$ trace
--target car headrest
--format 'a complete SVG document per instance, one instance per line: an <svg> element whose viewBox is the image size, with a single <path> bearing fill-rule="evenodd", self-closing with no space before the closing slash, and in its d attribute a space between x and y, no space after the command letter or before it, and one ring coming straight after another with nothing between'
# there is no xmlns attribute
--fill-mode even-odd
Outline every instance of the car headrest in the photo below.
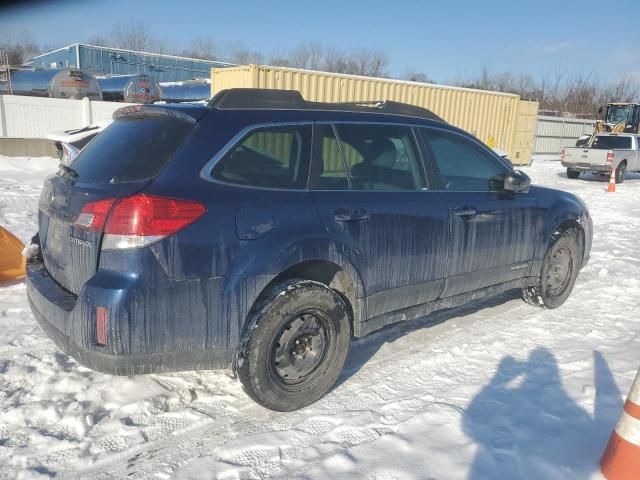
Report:
<svg viewBox="0 0 640 480"><path fill-rule="evenodd" d="M397 153L396 148L393 142L386 138L374 140L370 148L368 156L368 163L375 166L390 168L394 166L397 160Z"/></svg>

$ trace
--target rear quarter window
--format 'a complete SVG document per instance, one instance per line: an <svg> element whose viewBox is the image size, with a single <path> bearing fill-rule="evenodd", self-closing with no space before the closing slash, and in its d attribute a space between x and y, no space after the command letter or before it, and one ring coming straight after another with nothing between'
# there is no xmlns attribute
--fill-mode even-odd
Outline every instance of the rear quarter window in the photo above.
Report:
<svg viewBox="0 0 640 480"><path fill-rule="evenodd" d="M226 183L263 188L292 189L306 189L308 173L310 150L311 127L306 125L298 126L266 127L249 133L241 142L233 147L215 166L212 173L213 178Z"/></svg>
<svg viewBox="0 0 640 480"><path fill-rule="evenodd" d="M79 181L94 183L121 183L142 180L157 176L192 130L194 125L184 121L168 118L138 118L121 119L116 121L99 134L81 150L71 166L77 172Z"/></svg>

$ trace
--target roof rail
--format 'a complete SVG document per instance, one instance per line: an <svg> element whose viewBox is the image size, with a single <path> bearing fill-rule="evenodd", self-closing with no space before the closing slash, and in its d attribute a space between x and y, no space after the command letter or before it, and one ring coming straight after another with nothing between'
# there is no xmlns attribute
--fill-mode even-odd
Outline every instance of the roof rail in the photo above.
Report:
<svg viewBox="0 0 640 480"><path fill-rule="evenodd" d="M386 100L373 100L335 103L306 101L299 91L293 90L262 89L256 88L233 88L218 92L208 103L209 107L219 109L284 109L307 110L325 110L380 113L424 118L447 123L443 119L428 109L404 103Z"/></svg>

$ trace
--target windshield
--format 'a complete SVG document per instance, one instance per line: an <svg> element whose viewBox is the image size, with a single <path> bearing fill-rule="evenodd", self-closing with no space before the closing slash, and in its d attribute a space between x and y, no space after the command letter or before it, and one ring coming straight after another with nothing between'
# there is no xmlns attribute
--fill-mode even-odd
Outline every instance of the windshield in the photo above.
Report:
<svg viewBox="0 0 640 480"><path fill-rule="evenodd" d="M614 136L596 136L591 144L591 148L596 149L604 149L608 150L617 149L631 149L631 138L626 136L622 137Z"/></svg>
<svg viewBox="0 0 640 480"><path fill-rule="evenodd" d="M193 127L190 123L168 118L130 118L117 120L99 134L83 148L71 165L79 180L84 182L119 183L147 179L157 175L182 143Z"/></svg>
<svg viewBox="0 0 640 480"><path fill-rule="evenodd" d="M629 105L610 105L608 108L606 122L612 124L623 123L625 124L629 122L630 117L633 107Z"/></svg>

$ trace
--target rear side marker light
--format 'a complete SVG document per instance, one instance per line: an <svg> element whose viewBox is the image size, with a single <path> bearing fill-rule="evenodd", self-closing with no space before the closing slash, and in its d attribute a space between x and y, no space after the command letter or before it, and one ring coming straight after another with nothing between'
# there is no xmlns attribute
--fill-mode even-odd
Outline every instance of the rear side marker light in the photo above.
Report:
<svg viewBox="0 0 640 480"><path fill-rule="evenodd" d="M75 225L80 227L104 232L104 237L102 243L102 250L126 249L143 247L164 238L176 233L197 220L206 213L206 208L201 203L187 200L140 194L118 199L106 199L86 204L76 219Z"/></svg>
<svg viewBox="0 0 640 480"><path fill-rule="evenodd" d="M614 152L612 151L608 151L607 156L607 162L612 163L613 163L614 159Z"/></svg>
<svg viewBox="0 0 640 480"><path fill-rule="evenodd" d="M560 154L560 159L563 160L564 160L565 156L565 150L563 149L561 149Z"/></svg>
<svg viewBox="0 0 640 480"><path fill-rule="evenodd" d="M107 326L108 320L107 311L106 307L98 306L96 308L96 344L102 347L106 346L107 342Z"/></svg>

